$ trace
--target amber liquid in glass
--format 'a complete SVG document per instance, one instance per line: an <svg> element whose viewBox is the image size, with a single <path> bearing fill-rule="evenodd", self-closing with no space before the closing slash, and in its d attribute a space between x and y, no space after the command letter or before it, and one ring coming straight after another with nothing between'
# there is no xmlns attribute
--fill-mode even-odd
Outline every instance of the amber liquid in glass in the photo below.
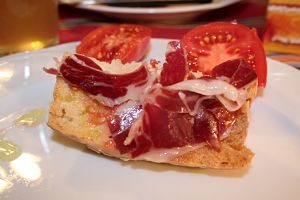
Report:
<svg viewBox="0 0 300 200"><path fill-rule="evenodd" d="M28 50L35 50L58 43L58 13L57 0L0 0L0 55L1 55Z"/></svg>

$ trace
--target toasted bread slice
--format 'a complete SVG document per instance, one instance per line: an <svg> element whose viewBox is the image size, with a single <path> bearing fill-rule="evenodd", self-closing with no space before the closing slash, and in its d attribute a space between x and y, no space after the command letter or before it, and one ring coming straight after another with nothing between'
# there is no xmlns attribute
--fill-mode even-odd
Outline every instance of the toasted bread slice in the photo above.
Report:
<svg viewBox="0 0 300 200"><path fill-rule="evenodd" d="M105 107L91 98L83 91L71 86L61 78L57 76L54 92L54 99L50 106L48 124L52 128L67 137L84 144L89 148L99 153L114 157L120 158L124 160L130 160L131 158L127 155L121 155L115 147L114 142L109 136L110 135L108 127L105 121L105 116L110 113L110 108ZM243 144L247 135L248 121L249 101L241 109L241 111L237 119L230 132L230 135L221 142L222 147L220 152L217 152L209 147L205 146L188 152L180 156L167 161L166 163L182 166L221 169L230 169L241 168L249 165L254 154ZM250 97L254 95L253 90L250 91Z"/></svg>

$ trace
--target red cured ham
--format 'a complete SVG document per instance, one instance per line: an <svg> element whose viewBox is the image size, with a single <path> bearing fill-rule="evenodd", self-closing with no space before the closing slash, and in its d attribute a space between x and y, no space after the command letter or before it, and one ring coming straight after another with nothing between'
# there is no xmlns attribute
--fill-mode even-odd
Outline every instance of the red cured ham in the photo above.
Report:
<svg viewBox="0 0 300 200"><path fill-rule="evenodd" d="M229 83L236 87L236 88L240 88L245 86L250 83L257 78L257 75L253 69L249 67L249 65L242 59L236 59L234 60L230 60L223 63L215 67L212 71L212 76L215 77L226 77L230 79Z"/></svg>
<svg viewBox="0 0 300 200"><path fill-rule="evenodd" d="M126 95L128 90L127 86L139 86L143 84L147 81L148 77L148 72L144 65L142 65L134 71L126 74L113 74L105 72L102 69L97 63L90 58L79 54L75 54L66 58L60 67L60 72L63 77L71 83L74 84L83 90L93 95L101 94L102 96L107 97L113 99Z"/></svg>
<svg viewBox="0 0 300 200"><path fill-rule="evenodd" d="M190 117L189 115L174 112L170 112L155 105L151 104L145 104L144 107L143 125L145 134L151 139L154 148L164 148L181 147L193 143L192 126L190 122L189 123Z"/></svg>
<svg viewBox="0 0 300 200"><path fill-rule="evenodd" d="M194 93L181 91L180 94L178 91L174 90L170 90L166 88L161 87L157 87L150 90L144 99L144 103L153 104L165 109L169 111L180 113L186 113L191 112L190 109L194 107L196 103L199 98L199 95ZM184 96L185 100L183 101L180 97L180 96Z"/></svg>
<svg viewBox="0 0 300 200"><path fill-rule="evenodd" d="M130 130L132 126L137 120L141 115L142 111L142 107L139 105L131 101L128 101L123 104L118 106L117 111L111 117L108 121L109 128L113 139L115 142L117 147L121 154L122 153L126 153L133 149L136 145L135 142L131 142L129 145L125 145L124 142L128 136Z"/></svg>
<svg viewBox="0 0 300 200"><path fill-rule="evenodd" d="M185 60L184 51L180 43L176 41L173 41L168 44L168 51L166 55L166 61L163 65L163 68L161 73L159 82L164 86L171 85L178 82L183 81L187 73L186 61Z"/></svg>
<svg viewBox="0 0 300 200"><path fill-rule="evenodd" d="M134 146L134 150L132 156L137 156L141 154L146 147L146 149L157 148L166 148L183 147L189 145L199 144L204 142L208 144L217 151L220 149L220 139L227 129L234 123L236 112L228 112L216 98L206 98L205 96L192 94L189 99L186 105L192 105L187 107L186 107L179 96L178 92L168 91L168 97L166 94L167 92L157 89L156 93L155 102L148 102L144 104L143 109L142 121L138 122L142 133L135 138L144 142L142 147L134 140L129 144ZM125 139L128 135L128 131L119 132L119 137L116 142L119 144L124 144ZM199 109L194 116L190 112L190 111L200 101ZM119 138L124 138L123 143L122 143ZM151 95L155 94L153 91ZM159 91L161 95L158 95ZM143 146L147 144L147 147Z"/></svg>
<svg viewBox="0 0 300 200"><path fill-rule="evenodd" d="M154 149L164 149L177 148L202 144L207 144L216 151L220 151L220 142L222 138L226 137L226 133L233 124L241 106L247 100L243 95L248 85L257 79L256 74L248 64L240 59L228 61L215 67L210 76L195 78L187 70L184 52L179 42L171 42L160 74L153 78L147 68L142 64L134 70L124 74L115 74L104 71L99 63L88 57L77 54L67 57L60 66L59 72L66 80L92 95L108 100L106 105L114 107L111 117L107 119L112 138L115 142L117 148L121 154L129 154L134 158ZM109 101L114 101L110 105Z"/></svg>

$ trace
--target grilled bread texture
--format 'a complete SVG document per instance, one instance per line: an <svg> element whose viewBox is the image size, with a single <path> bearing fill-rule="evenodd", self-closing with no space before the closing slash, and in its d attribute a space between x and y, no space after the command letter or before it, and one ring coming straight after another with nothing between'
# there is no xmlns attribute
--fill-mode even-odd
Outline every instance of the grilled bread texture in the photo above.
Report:
<svg viewBox="0 0 300 200"><path fill-rule="evenodd" d="M54 99L50 106L49 113L48 125L59 133L71 139L86 145L89 148L99 153L125 160L131 160L131 157L127 155L121 155L115 147L114 141L109 137L110 133L105 120L111 111L111 108L105 107L81 90L71 86L63 78L57 77L53 95ZM257 83L248 89L248 101L243 105L231 130L229 136L221 141L221 148L220 152L215 151L207 145L180 155L165 162L169 164L181 166L220 169L235 169L245 167L249 165L254 154L244 145L247 134L248 124L249 106L255 95Z"/></svg>

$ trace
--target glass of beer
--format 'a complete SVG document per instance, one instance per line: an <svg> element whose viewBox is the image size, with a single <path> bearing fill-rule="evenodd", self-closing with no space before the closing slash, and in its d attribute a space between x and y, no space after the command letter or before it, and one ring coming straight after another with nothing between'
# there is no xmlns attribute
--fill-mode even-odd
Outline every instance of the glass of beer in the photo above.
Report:
<svg viewBox="0 0 300 200"><path fill-rule="evenodd" d="M12 53L29 50L35 50L43 48L48 46L53 45L58 43L58 0L0 0L0 56Z"/></svg>

